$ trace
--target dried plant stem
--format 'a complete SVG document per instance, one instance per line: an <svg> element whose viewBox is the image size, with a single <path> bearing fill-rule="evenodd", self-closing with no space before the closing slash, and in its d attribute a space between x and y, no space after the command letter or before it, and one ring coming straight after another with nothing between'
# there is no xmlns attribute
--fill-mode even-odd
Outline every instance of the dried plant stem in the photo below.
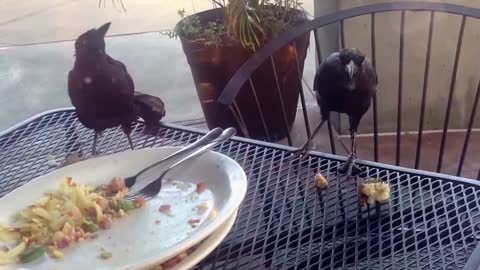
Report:
<svg viewBox="0 0 480 270"><path fill-rule="evenodd" d="M114 8L118 10L117 6L121 7L121 9L125 12L127 11L124 4L122 0L111 0L111 2ZM103 6L105 9L107 1L108 0L99 0L98 5L100 8L103 1Z"/></svg>

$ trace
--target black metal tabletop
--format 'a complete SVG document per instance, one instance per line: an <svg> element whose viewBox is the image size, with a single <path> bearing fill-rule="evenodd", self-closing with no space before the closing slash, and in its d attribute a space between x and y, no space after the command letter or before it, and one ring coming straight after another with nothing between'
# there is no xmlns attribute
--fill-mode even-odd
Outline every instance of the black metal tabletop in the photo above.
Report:
<svg viewBox="0 0 480 270"><path fill-rule="evenodd" d="M365 173L357 178L339 177L335 169L345 160L340 157L326 154L314 153L302 162L292 158L292 148L240 138L236 138L219 146L215 150L231 157L243 167L248 177L248 190L233 228L220 246L205 259L197 265L195 269L476 269L480 264L480 186L477 181L363 161L359 162ZM0 197L36 177L52 171L51 158L62 159L70 152L88 152L91 148L93 132L82 127L71 109L61 109L41 114L0 133ZM166 124L154 135L145 133L143 124L139 122L134 125L132 136L136 148L184 145L195 140L204 132L183 127ZM388 182L391 188L391 200L386 204L374 207L361 207L358 203L358 185L361 180L372 177L379 177ZM105 132L99 140L99 149L103 155L128 149L128 143L120 130L112 129ZM328 190L318 190L312 180L319 171L329 180Z"/></svg>

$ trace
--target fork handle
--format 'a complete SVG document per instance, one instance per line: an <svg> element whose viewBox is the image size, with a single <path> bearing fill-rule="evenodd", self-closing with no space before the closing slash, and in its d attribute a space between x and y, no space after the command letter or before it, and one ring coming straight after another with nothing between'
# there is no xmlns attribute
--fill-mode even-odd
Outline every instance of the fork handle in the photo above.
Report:
<svg viewBox="0 0 480 270"><path fill-rule="evenodd" d="M163 172L159 179L162 179L169 171L178 166L184 162L200 155L206 152L215 146L229 139L235 135L236 131L234 128L229 128L225 130L224 130L220 136L219 136L211 142L207 144L196 150L184 158L172 165L167 169Z"/></svg>
<svg viewBox="0 0 480 270"><path fill-rule="evenodd" d="M204 153L215 146L229 139L235 135L236 131L234 128L229 128L224 130L220 136L209 143L197 149L193 152L179 161L172 165L167 169L155 180L151 182L139 191L134 194L129 196L130 199L133 199L139 196L144 196L147 192L150 196L146 196L145 195L146 199L152 198L152 195L156 195L160 192L162 185L162 180L169 171L178 166L186 161L198 156Z"/></svg>
<svg viewBox="0 0 480 270"><path fill-rule="evenodd" d="M134 176L138 176L151 168L156 166L160 163L164 162L182 154L190 151L193 149L200 147L209 143L210 143L216 139L221 135L223 130L220 128L215 128L209 132L201 138L193 143L171 154L157 162L143 169Z"/></svg>

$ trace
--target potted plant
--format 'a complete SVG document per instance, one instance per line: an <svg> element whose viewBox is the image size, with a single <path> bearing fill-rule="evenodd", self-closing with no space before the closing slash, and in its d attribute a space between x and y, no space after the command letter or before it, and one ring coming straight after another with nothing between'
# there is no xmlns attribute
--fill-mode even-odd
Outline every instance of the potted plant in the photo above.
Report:
<svg viewBox="0 0 480 270"><path fill-rule="evenodd" d="M231 110L226 106L215 102L228 81L243 63L254 54L257 49L292 27L307 21L309 17L301 8L298 0L231 0L227 1L212 0L216 8L184 17L184 11L178 11L183 18L176 26L175 33L180 39L191 70L203 111L209 128L235 126L241 135L267 141L276 141L285 137L290 130L295 119L301 84L299 74L303 74L304 63L309 45L309 33L304 35L291 44L280 49L253 74L250 82L242 86L235 103L235 108L239 113L242 121L235 117ZM288 125L286 128L282 104L283 102ZM243 121L244 125L238 123Z"/></svg>
<svg viewBox="0 0 480 270"><path fill-rule="evenodd" d="M210 0L214 5L213 9L201 12L185 17L185 10L178 11L181 18L173 32L166 31L168 35L180 38L183 49L191 69L197 92L208 127L235 127L241 136L270 141L276 141L284 138L290 130L295 119L302 81L299 74L303 74L304 64L309 44L309 33L304 34L292 44L287 45L275 52L270 60L265 62L251 77L249 82L242 86L235 101L235 115L229 107L216 102L221 92L229 80L246 60L254 54L256 50L272 39L280 35L287 30L310 19L308 15L303 11L299 0ZM112 0L113 5L117 1L117 5L125 9L121 0Z"/></svg>

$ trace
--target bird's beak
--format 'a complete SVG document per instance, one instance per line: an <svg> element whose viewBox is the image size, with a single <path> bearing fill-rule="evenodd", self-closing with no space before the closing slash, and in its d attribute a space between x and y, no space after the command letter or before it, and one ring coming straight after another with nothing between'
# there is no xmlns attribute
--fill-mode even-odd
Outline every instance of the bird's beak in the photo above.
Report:
<svg viewBox="0 0 480 270"><path fill-rule="evenodd" d="M347 70L347 71L349 75L350 80L352 80L354 75L356 71L356 67L353 61L349 61L351 62L346 66Z"/></svg>
<svg viewBox="0 0 480 270"><path fill-rule="evenodd" d="M111 22L108 22L97 29L97 32L101 34L101 36L105 37L106 34L111 24Z"/></svg>

